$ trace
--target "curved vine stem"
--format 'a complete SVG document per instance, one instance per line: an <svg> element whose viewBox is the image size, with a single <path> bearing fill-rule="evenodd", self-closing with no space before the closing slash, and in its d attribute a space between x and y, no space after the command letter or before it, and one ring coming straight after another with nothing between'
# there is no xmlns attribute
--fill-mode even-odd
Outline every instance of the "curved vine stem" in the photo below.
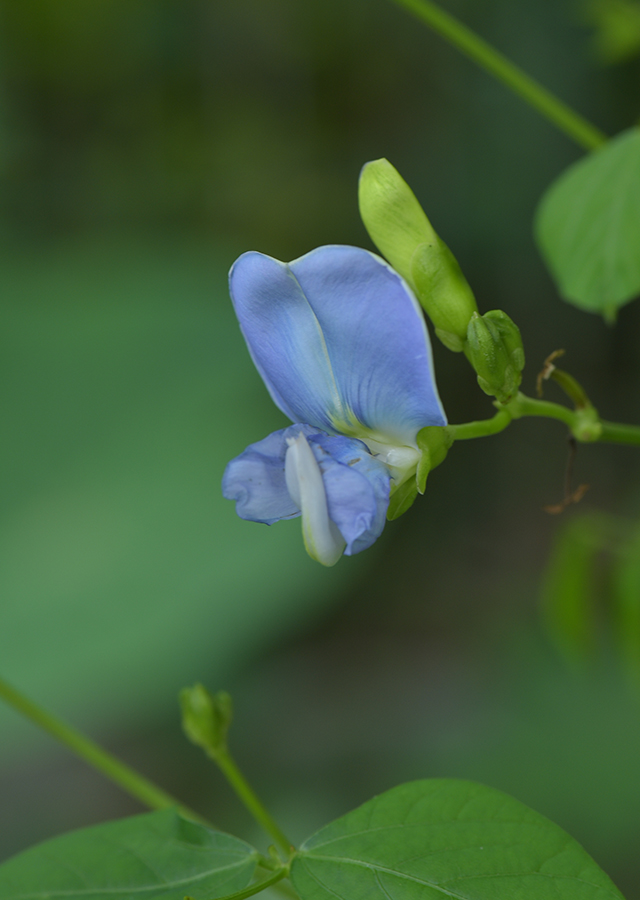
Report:
<svg viewBox="0 0 640 900"><path fill-rule="evenodd" d="M604 144L608 138L603 132L562 101L465 25L430 0L393 0L396 4L405 8L460 51L490 73L585 150L591 151Z"/></svg>

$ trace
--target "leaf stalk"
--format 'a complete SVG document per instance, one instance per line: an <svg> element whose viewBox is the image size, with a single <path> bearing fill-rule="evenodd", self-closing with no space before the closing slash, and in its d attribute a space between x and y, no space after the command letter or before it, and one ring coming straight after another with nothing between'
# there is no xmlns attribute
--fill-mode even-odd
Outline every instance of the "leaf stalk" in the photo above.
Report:
<svg viewBox="0 0 640 900"><path fill-rule="evenodd" d="M210 827L211 823L168 793L105 750L75 729L38 705L1 678L0 680L0 698L25 717L70 749L73 753L150 809L159 810L170 808L176 808L180 814L187 818Z"/></svg>

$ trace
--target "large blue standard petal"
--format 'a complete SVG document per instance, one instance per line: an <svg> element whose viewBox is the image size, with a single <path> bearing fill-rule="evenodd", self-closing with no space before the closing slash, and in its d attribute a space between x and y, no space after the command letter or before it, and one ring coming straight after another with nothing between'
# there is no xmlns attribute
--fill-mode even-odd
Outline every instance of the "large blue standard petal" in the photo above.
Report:
<svg viewBox="0 0 640 900"><path fill-rule="evenodd" d="M418 303L407 283L381 258L362 249L348 246L319 247L289 265L312 306L323 334L343 406L363 425L398 444L413 444L418 430L427 425L446 425L446 418L437 391L433 369L430 343L423 315ZM338 422L334 422L334 430L343 431Z"/></svg>
<svg viewBox="0 0 640 900"><path fill-rule="evenodd" d="M382 259L358 247L336 246L321 247L287 265L257 252L243 253L230 272L231 295L250 353L277 406L295 422L306 422L330 432L358 432L358 423L390 443L414 444L417 431L426 425L446 425L446 420L435 386L428 335L420 308L408 285Z"/></svg>

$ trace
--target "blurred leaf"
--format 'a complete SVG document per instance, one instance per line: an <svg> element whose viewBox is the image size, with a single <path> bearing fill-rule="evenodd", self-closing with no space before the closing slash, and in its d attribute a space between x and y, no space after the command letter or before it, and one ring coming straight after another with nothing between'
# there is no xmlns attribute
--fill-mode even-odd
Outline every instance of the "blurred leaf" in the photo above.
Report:
<svg viewBox="0 0 640 900"><path fill-rule="evenodd" d="M545 576L542 595L542 606L545 623L552 638L565 657L572 663L582 663L594 650L596 625L594 596L595 590L594 575L597 556L607 540L605 517L582 515L571 518L560 531L555 543Z"/></svg>
<svg viewBox="0 0 640 900"><path fill-rule="evenodd" d="M581 846L555 824L514 799L498 791L467 781L434 779L412 782L389 790L320 830L304 843L292 861L291 878L302 900L326 900L364 898L368 900L434 900L443 896L479 900L540 900L547 897L556 900L621 900L621 893Z"/></svg>
<svg viewBox="0 0 640 900"><path fill-rule="evenodd" d="M593 43L595 55L602 62L606 64L621 62L637 55L640 50L640 2L636 0L586 0L586 17L588 22L594 26L595 32Z"/></svg>
<svg viewBox="0 0 640 900"><path fill-rule="evenodd" d="M129 900L134 896L144 896L146 900L184 900L185 894L195 892L208 897L220 897L243 888L250 883L256 867L257 851L241 840L183 819L173 810L164 810L75 831L34 846L0 866L0 896L5 900L32 900L37 897L61 900Z"/></svg>
<svg viewBox="0 0 640 900"><path fill-rule="evenodd" d="M595 652L599 605L603 629L614 632L617 646L633 677L640 685L640 530L625 520L601 514L590 514L573 517L558 534L544 580L542 594L543 616L550 636L568 661L575 664L583 664ZM598 578L598 569L604 551L609 559L605 578Z"/></svg>
<svg viewBox="0 0 640 900"><path fill-rule="evenodd" d="M640 528L636 528L635 532L621 554L620 562L615 572L615 610L617 617L617 632L620 650L632 680L640 687Z"/></svg>
<svg viewBox="0 0 640 900"><path fill-rule="evenodd" d="M334 570L322 570L304 553L298 521L268 527L237 519L233 504L221 498L220 482L225 464L248 444L285 424L251 363L228 298L225 264L215 264L209 244L180 241L107 240L100 239L3 253L0 350L0 408L4 435L0 450L0 658L4 675L35 699L84 727L151 720L170 708L182 685L205 679L219 682L261 647L338 598L351 573L361 570L362 560L346 560ZM17 739L32 740L34 729L0 706L0 754L11 753Z"/></svg>
<svg viewBox="0 0 640 900"><path fill-rule="evenodd" d="M564 299L585 310L602 314L608 322L614 321L619 307L636 297L640 291L640 129L633 128L619 135L604 146L571 166L553 183L543 196L536 213L535 232L539 247Z"/></svg>

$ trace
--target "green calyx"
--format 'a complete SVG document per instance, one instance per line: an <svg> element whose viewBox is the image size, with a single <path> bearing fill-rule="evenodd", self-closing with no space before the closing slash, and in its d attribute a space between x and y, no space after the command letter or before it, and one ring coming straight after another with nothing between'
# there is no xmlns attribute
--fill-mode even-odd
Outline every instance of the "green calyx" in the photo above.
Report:
<svg viewBox="0 0 640 900"><path fill-rule="evenodd" d="M386 519L391 520L399 517L410 508L418 495L424 493L429 472L443 462L454 440L454 430L447 426L427 426L418 432L416 440L421 454L416 468L415 477L411 477L398 486L391 496Z"/></svg>
<svg viewBox="0 0 640 900"><path fill-rule="evenodd" d="M232 699L226 691L220 691L212 695L202 684L197 684L192 687L183 689L180 693L183 730L190 741L205 750L208 756L214 758L227 747L227 737L233 714Z"/></svg>
<svg viewBox="0 0 640 900"><path fill-rule="evenodd" d="M416 472L416 484L419 494L424 494L428 473L443 462L454 440L454 431L447 426L427 426L419 431L417 437L418 446L422 453Z"/></svg>
<svg viewBox="0 0 640 900"><path fill-rule="evenodd" d="M525 362L524 351L519 329L506 313L495 309L481 316L477 313L473 314L468 325L465 352L476 373L479 386L487 394L495 397L501 404L506 404L517 394Z"/></svg>
<svg viewBox="0 0 640 900"><path fill-rule="evenodd" d="M387 511L386 517L389 522L398 518L408 510L413 504L418 494L417 484L415 478L410 478L399 486L390 497L389 505Z"/></svg>
<svg viewBox="0 0 640 900"><path fill-rule="evenodd" d="M477 308L474 296L453 254L435 232L413 192L394 167L384 158L366 164L361 173L359 185L359 203L362 220L373 242L394 268L409 284L434 325L438 337L450 349L458 352L463 350L470 318Z"/></svg>

